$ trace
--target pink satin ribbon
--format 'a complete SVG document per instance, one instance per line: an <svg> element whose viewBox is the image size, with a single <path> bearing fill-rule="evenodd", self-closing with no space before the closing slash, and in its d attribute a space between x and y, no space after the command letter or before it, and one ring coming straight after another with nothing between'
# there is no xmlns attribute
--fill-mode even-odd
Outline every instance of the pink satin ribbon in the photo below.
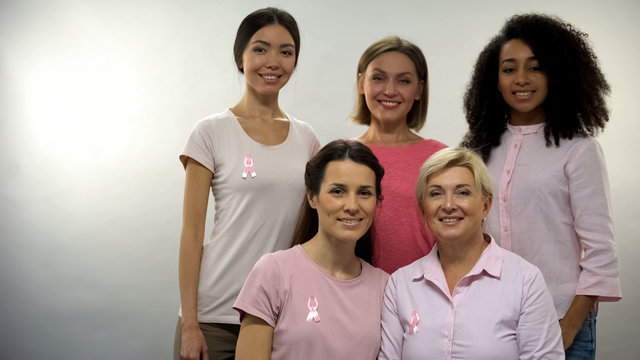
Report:
<svg viewBox="0 0 640 360"><path fill-rule="evenodd" d="M418 333L419 329L418 328L418 324L420 320L420 317L417 311L412 311L411 316L411 323L409 331L409 335L414 335L412 334Z"/></svg>
<svg viewBox="0 0 640 360"><path fill-rule="evenodd" d="M315 296L313 295L309 297L308 302L309 313L306 319L307 322L313 322L311 321L319 322L320 320L319 315L317 311L318 307L318 302Z"/></svg>
<svg viewBox="0 0 640 360"><path fill-rule="evenodd" d="M254 162L253 161L252 155L249 154L245 156L243 164L244 164L245 168L242 174L242 179L246 179L248 175L251 175L252 179L256 177L256 173L253 169Z"/></svg>

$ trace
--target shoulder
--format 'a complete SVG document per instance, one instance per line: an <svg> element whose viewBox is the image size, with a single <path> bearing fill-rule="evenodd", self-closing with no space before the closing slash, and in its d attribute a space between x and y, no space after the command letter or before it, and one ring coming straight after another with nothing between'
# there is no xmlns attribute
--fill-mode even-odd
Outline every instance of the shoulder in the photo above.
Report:
<svg viewBox="0 0 640 360"><path fill-rule="evenodd" d="M408 283L413 281L413 279L424 276L424 271L429 255L426 255L421 258L416 260L410 264L409 264L398 269L391 275L391 278L394 282L401 283L405 282Z"/></svg>
<svg viewBox="0 0 640 360"><path fill-rule="evenodd" d="M426 139L420 143L419 144L424 147L426 148L435 149L435 151L441 150L442 149L448 147L447 145L439 141L432 139Z"/></svg>
<svg viewBox="0 0 640 360"><path fill-rule="evenodd" d="M361 260L363 265L363 273L366 277L365 282L369 286L378 290L381 297L384 292L387 285L390 275L381 269L375 267L363 260Z"/></svg>
<svg viewBox="0 0 640 360"><path fill-rule="evenodd" d="M300 120L295 117L288 114L286 115L289 119L292 126L298 129L304 134L308 136L310 136L317 137L314 130L311 125L306 122Z"/></svg>
<svg viewBox="0 0 640 360"><path fill-rule="evenodd" d="M260 264L264 266L274 267L279 267L283 265L283 264L287 264L295 261L299 261L300 257L299 249L298 250L297 246L291 248L283 250L279 250L275 252L265 254L261 256L256 265Z"/></svg>
<svg viewBox="0 0 640 360"><path fill-rule="evenodd" d="M519 255L497 246L498 251L500 251L503 259L503 268L502 270L503 274L508 276L512 275L521 278L523 282L529 282L536 278L542 279L542 273L536 266L526 260Z"/></svg>
<svg viewBox="0 0 640 360"><path fill-rule="evenodd" d="M390 275L381 269L376 267L370 264L363 260L362 259L363 268L363 272L368 274L368 276L371 276L381 280L382 281L386 282Z"/></svg>
<svg viewBox="0 0 640 360"><path fill-rule="evenodd" d="M194 129L213 129L217 127L225 126L229 126L230 123L236 119L232 112L228 109L222 111L208 116L196 122Z"/></svg>
<svg viewBox="0 0 640 360"><path fill-rule="evenodd" d="M564 140L564 145L561 140L561 147L565 146L567 157L567 163L568 169L578 171L584 169L593 169L599 172L604 165L605 160L603 151L601 146L597 140L590 136L577 136L570 140Z"/></svg>

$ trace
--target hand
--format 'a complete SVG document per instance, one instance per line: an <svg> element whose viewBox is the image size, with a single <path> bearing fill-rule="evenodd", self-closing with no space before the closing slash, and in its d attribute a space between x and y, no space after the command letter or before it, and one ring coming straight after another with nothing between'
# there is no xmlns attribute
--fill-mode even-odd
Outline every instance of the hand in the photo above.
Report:
<svg viewBox="0 0 640 360"><path fill-rule="evenodd" d="M559 320L560 325L561 329L563 344L565 352L573 343L575 337L581 328L582 327L582 323L576 326L575 324L571 324L563 318L563 319Z"/></svg>
<svg viewBox="0 0 640 360"><path fill-rule="evenodd" d="M198 325L191 326L183 327L182 332L180 360L208 360L208 348L203 334Z"/></svg>
<svg viewBox="0 0 640 360"><path fill-rule="evenodd" d="M576 295L571 304L564 317L559 321L562 334L563 343L565 350L569 348L573 342L575 337L582 327L587 316L597 300L597 296Z"/></svg>

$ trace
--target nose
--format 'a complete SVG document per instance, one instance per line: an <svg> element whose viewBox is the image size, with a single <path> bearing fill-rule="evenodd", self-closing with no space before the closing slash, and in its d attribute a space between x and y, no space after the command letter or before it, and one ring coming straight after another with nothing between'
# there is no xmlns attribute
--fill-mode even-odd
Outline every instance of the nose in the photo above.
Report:
<svg viewBox="0 0 640 360"><path fill-rule="evenodd" d="M443 200L444 201L442 205L443 209L446 213L451 213L456 210L457 207L453 194L446 194Z"/></svg>
<svg viewBox="0 0 640 360"><path fill-rule="evenodd" d="M357 194L350 194L345 197L344 208L345 212L353 213L357 212L358 208L358 203Z"/></svg>
<svg viewBox="0 0 640 360"><path fill-rule="evenodd" d="M270 51L266 56L265 66L270 69L275 69L279 68L279 64L278 53L273 51Z"/></svg>
<svg viewBox="0 0 640 360"><path fill-rule="evenodd" d="M384 92L384 94L388 96L392 96L396 94L397 93L397 89L396 85L394 81L387 81L385 85Z"/></svg>
<svg viewBox="0 0 640 360"><path fill-rule="evenodd" d="M528 83L528 75L526 70L524 69L518 69L516 72L515 76L515 80L516 84L520 85L524 85Z"/></svg>

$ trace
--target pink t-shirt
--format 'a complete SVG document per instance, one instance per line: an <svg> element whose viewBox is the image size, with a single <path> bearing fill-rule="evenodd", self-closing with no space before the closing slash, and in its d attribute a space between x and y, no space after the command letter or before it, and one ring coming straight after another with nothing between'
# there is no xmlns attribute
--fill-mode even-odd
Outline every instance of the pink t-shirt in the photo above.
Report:
<svg viewBox="0 0 640 360"><path fill-rule="evenodd" d="M435 243L435 239L429 228L425 226L415 196L415 189L420 167L432 154L446 147L446 145L435 140L425 140L419 143L411 145L394 147L376 146L369 146L386 171L382 181L382 194L384 198L375 219L373 265L382 269L390 274L399 268L409 264L429 253Z"/></svg>
<svg viewBox="0 0 640 360"><path fill-rule="evenodd" d="M383 294L388 275L362 260L362 273L359 277L349 280L340 280L333 277L311 260L300 245L292 248L265 255L257 262L246 281L234 306L242 316L247 313L262 319L274 328L271 359L303 359L307 360L346 359L376 359L380 346L380 317Z"/></svg>
<svg viewBox="0 0 640 360"><path fill-rule="evenodd" d="M520 257L501 248L492 240L469 273L459 281L451 295L438 256L437 246L425 257L395 272L389 280L386 288L382 318L382 344L379 359L489 359L493 360L534 359L565 359L560 329L551 297L540 272L537 268Z"/></svg>

